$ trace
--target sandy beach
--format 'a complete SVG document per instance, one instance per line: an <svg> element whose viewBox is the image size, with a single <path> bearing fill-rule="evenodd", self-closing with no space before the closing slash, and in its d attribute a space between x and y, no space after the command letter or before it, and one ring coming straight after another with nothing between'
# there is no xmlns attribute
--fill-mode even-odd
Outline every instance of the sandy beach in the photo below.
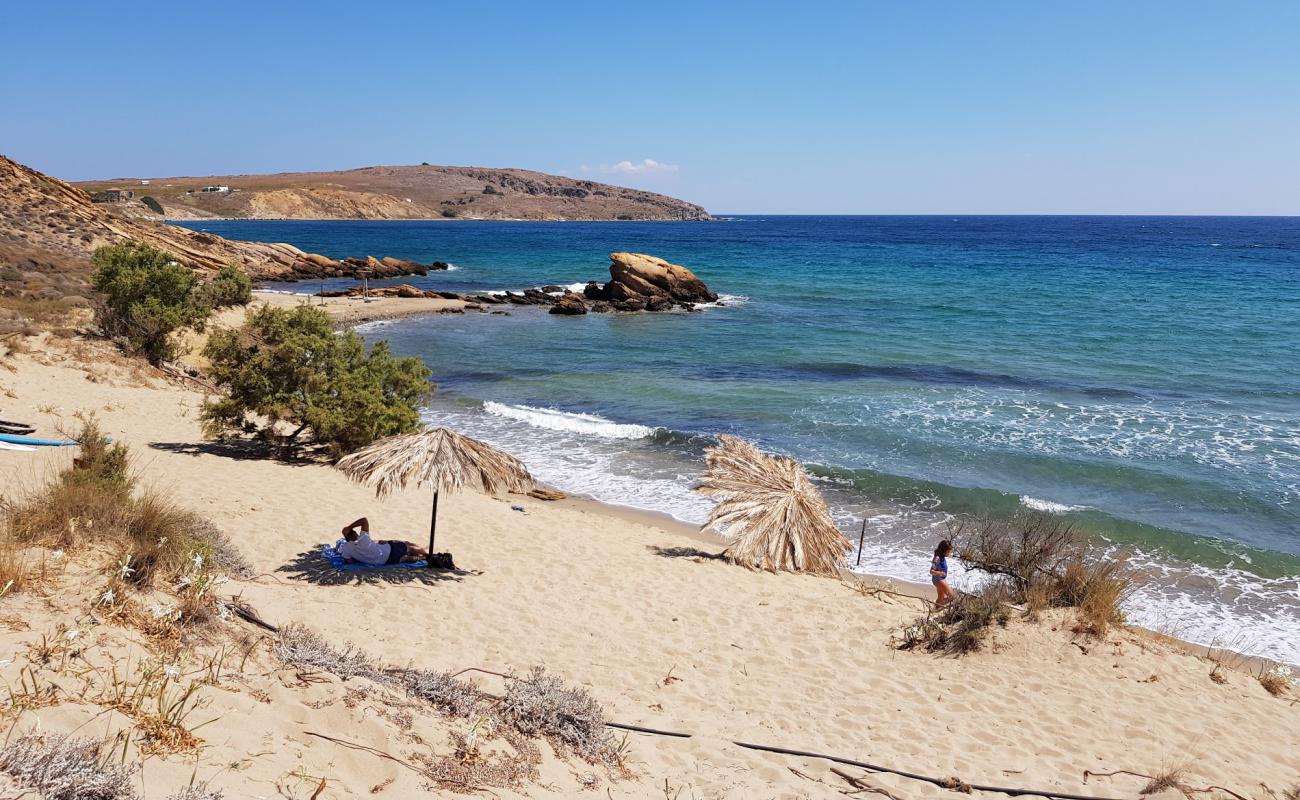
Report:
<svg viewBox="0 0 1300 800"><path fill-rule="evenodd" d="M986 650L958 659L891 650L889 639L923 611L924 601L893 595L862 596L850 581L750 572L713 558L723 544L670 521L584 501L459 495L442 499L438 545L451 551L463 573L355 580L331 571L316 551L347 522L366 514L379 535L421 541L427 532L429 496L414 490L381 501L325 464L292 464L250 457L244 448L204 442L196 417L204 395L114 360L103 343L35 347L0 374L5 416L37 422L43 435L80 413L95 413L107 434L133 448L144 483L169 491L229 535L253 566L254 577L225 585L273 624L306 623L337 644L352 641L388 664L456 671L525 672L536 664L592 692L612 721L691 734L690 739L628 733L625 776L546 752L538 782L492 796L570 797L598 784L600 795L617 798L839 797L851 788L824 760L757 752L734 745L739 741L828 754L961 781L1105 797L1134 798L1147 780L1129 775L1087 777L1122 770L1148 774L1183 767L1188 787L1222 786L1252 798L1292 785L1300 771L1300 711L1293 697L1272 697L1245 671L1225 670L1225 682L1212 681L1210 660L1146 632L1122 630L1100 640L1076 636L1064 614L1033 624L1014 618ZM317 775L328 779L322 797L353 797L380 786L381 796L416 797L425 781L392 761L317 737L320 732L405 758L456 727L439 719L393 724L394 701L363 680L304 682L276 665L263 665L259 682L207 690L200 754L149 757L144 771L154 786L180 785L193 774L235 797L309 796ZM0 633L5 678L14 686L23 649L62 620L103 638L107 626L88 623L89 594L37 592L0 600L9 629ZM71 458L70 448L0 453L0 479L7 488L28 485ZM18 724L56 730L87 725L99 734L114 726L96 709L64 703L27 713ZM443 311L453 303L394 299L369 304L329 299L325 308L347 324L392 313ZM937 785L854 769L852 773L902 799L951 795ZM473 672L488 691L501 691L501 678ZM72 553L67 575L89 569ZM261 295L275 303L302 302L292 295Z"/></svg>

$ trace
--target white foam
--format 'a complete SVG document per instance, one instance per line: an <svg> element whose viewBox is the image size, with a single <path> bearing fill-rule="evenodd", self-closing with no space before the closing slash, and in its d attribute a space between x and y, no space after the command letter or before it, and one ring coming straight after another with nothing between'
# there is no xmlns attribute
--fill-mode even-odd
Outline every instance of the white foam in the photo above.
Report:
<svg viewBox="0 0 1300 800"><path fill-rule="evenodd" d="M1086 506L1064 504L1036 498L1029 496L1021 496L1020 503L1024 506L1032 510L1054 514L1063 514L1084 509Z"/></svg>
<svg viewBox="0 0 1300 800"><path fill-rule="evenodd" d="M535 427L602 437L610 439L637 439L650 436L655 432L655 428L634 424L622 424L591 414L573 413L552 409L509 405L487 400L483 405L484 410L489 414L521 421Z"/></svg>
<svg viewBox="0 0 1300 800"><path fill-rule="evenodd" d="M748 296L722 294L718 296L718 300L714 302L697 304L695 308L715 308L727 306L738 306L746 303L750 300Z"/></svg>

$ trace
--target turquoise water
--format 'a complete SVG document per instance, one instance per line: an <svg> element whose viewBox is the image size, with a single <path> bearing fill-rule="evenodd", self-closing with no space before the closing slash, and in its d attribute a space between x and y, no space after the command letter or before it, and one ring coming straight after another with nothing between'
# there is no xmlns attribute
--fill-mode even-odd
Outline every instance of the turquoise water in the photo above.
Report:
<svg viewBox="0 0 1300 800"><path fill-rule="evenodd" d="M856 541L866 520L862 568L911 579L925 577L924 551L955 516L974 512L1004 515L1031 508L1068 516L1132 556L1151 577L1132 610L1139 621L1204 641L1233 638L1239 647L1299 662L1300 595L1300 218L1049 217L744 217L716 223L212 222L192 224L229 237L290 243L332 256L373 254L452 262L458 269L411 282L444 290L503 290L604 278L610 250L647 251L693 268L725 301L698 314L553 316L515 308L510 316L436 317L369 326L366 332L430 363L441 389L428 416L511 449L543 478L574 491L699 521L709 506L690 491L711 433L733 432L814 465L843 529Z"/></svg>

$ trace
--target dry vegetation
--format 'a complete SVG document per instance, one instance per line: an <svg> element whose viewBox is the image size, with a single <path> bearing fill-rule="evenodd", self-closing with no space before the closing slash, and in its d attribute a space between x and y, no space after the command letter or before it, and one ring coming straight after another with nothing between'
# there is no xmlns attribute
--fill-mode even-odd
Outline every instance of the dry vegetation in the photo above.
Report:
<svg viewBox="0 0 1300 800"><path fill-rule="evenodd" d="M1105 558L1070 524L1046 515L1032 514L1005 520L983 520L956 531L957 557L970 568L989 577L986 583L975 594L960 594L949 606L915 621L895 641L895 647L958 655L980 649L994 624L1005 626L1010 618L1010 605L1020 606L1028 619L1035 620L1047 609L1058 608L1074 610L1073 632L1103 639L1112 628L1124 624L1123 606L1137 585L1137 576L1122 558Z"/></svg>

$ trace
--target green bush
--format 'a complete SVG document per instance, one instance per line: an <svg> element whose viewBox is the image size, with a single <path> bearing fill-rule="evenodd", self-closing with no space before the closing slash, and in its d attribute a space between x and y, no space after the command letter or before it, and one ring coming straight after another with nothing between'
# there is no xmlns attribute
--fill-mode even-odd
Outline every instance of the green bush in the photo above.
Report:
<svg viewBox="0 0 1300 800"><path fill-rule="evenodd" d="M445 218L455 218L459 216L459 210L452 208L443 208L440 213Z"/></svg>
<svg viewBox="0 0 1300 800"><path fill-rule="evenodd" d="M140 199L143 204L155 213L161 215L164 213L162 205L156 199L151 196L143 196Z"/></svg>
<svg viewBox="0 0 1300 800"><path fill-rule="evenodd" d="M191 271L178 263L170 254L134 241L99 247L92 255L94 287L106 296L96 311L96 319L105 334L123 341L130 351L146 356L153 364L170 359L176 354L169 335L180 327L201 326L210 310L195 294L197 280Z"/></svg>
<svg viewBox="0 0 1300 800"><path fill-rule="evenodd" d="M209 308L214 309L237 305L247 305L252 299L251 290L252 286L251 279L243 272L233 267L228 266L221 269L214 279L201 287L200 294L203 301Z"/></svg>
<svg viewBox="0 0 1300 800"><path fill-rule="evenodd" d="M338 456L357 449L381 437L413 430L419 425L418 405L431 394L430 371L418 359L393 357L385 342L377 343L368 354L361 336L353 331L335 333L325 312L309 305L288 309L264 307L250 313L244 329L216 331L204 349L212 378L227 391L224 397L205 404L202 415L208 436L220 436L242 432L258 434L259 438L292 447L304 432Z"/></svg>

